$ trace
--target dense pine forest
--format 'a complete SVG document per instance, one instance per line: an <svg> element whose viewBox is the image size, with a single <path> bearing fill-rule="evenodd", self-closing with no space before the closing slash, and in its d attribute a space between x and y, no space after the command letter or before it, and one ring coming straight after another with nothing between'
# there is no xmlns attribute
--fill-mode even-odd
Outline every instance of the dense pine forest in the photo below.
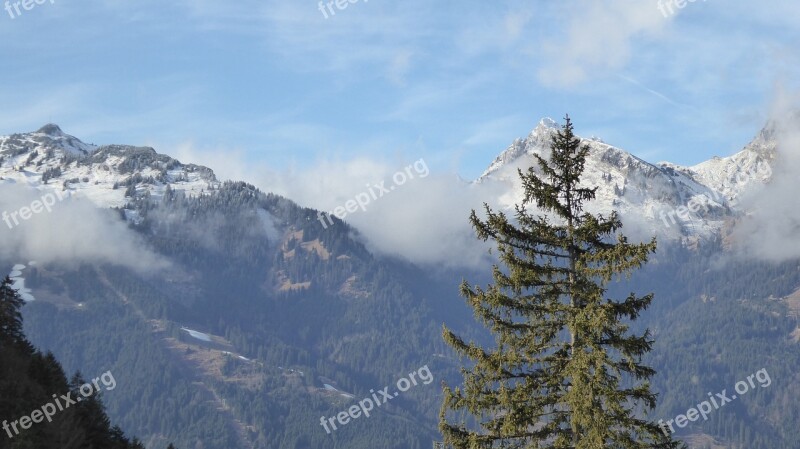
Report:
<svg viewBox="0 0 800 449"><path fill-rule="evenodd" d="M62 366L50 352L42 353L29 342L24 333L21 310L24 303L17 291L11 288L11 281L7 276L0 284L0 385L0 417L4 431L0 438L0 448L17 449L52 448L72 449L95 448L122 449L145 449L137 438L129 439L118 426L113 426L105 411L104 403L97 391L88 396L80 393L80 388L87 384L87 380L78 371L68 380Z"/></svg>

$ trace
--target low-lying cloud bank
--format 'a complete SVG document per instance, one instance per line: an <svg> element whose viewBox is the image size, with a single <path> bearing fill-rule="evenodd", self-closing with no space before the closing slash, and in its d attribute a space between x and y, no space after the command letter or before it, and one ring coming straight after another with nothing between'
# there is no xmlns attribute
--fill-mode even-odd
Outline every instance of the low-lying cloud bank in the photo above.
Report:
<svg viewBox="0 0 800 449"><path fill-rule="evenodd" d="M737 226L733 234L734 240L734 249L742 256L777 262L800 258L800 199L798 188L798 175L800 175L800 110L796 108L798 96L781 93L773 108L773 120L777 125L777 159L773 165L773 178L768 184L744 198L740 204L748 213Z"/></svg>
<svg viewBox="0 0 800 449"><path fill-rule="evenodd" d="M360 194L369 193L371 200L365 207L348 214L343 220L353 225L364 235L370 248L382 253L396 255L417 263L441 265L447 267L478 266L487 259L487 247L477 240L468 219L472 209L482 209L483 202L492 202L499 196L500 186L483 185L479 188L453 175L438 174L423 159L411 160L393 165L362 159L343 162L323 162L308 170L260 177L259 187L286 196L302 205L312 207L325 212L332 212ZM412 174L401 185L395 182L403 178L399 173Z"/></svg>
<svg viewBox="0 0 800 449"><path fill-rule="evenodd" d="M0 182L0 245L4 256L20 261L35 260L41 264L52 263L108 263L127 267L143 273L164 268L169 262L149 250L141 238L128 228L126 223L113 210L99 209L90 201L52 190L40 191L24 186Z"/></svg>

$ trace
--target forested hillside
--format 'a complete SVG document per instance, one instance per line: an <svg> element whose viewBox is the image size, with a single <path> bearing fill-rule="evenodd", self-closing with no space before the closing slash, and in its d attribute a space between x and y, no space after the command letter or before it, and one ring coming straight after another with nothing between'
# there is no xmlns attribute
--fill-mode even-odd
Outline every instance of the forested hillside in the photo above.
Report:
<svg viewBox="0 0 800 449"><path fill-rule="evenodd" d="M116 390L116 380L112 371L107 371L99 377L92 379L77 372L68 380L60 363L50 352L44 353L35 348L27 339L23 331L21 310L24 304L19 294L12 288L10 279L6 277L0 284L0 386L0 415L3 431L0 435L0 448L16 449L39 448L77 449L82 448L145 449L137 439L129 440L119 427L113 426L106 415L102 392Z"/></svg>

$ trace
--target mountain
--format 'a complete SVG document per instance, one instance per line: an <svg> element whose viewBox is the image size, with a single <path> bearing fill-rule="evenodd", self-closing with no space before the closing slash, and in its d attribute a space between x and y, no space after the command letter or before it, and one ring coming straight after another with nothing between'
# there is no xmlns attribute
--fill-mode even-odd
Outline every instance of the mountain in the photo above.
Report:
<svg viewBox="0 0 800 449"><path fill-rule="evenodd" d="M749 144L740 152L728 157L713 159L691 167L685 167L667 162L652 164L596 138L580 138L590 149L583 180L584 186L598 186L596 201L591 206L593 212L607 214L616 209L627 224L642 228L642 235L663 235L672 239L687 239L708 238L720 232L728 221L747 212L741 208L740 197L771 179L777 144L775 126L772 122ZM508 208L522 201L522 188L517 182L517 168L538 167L533 155L546 156L549 152L551 138L560 127L553 119L546 118L524 139L517 139L496 158L476 182L497 181L509 184L507 192L498 201ZM691 210L687 209L690 204L696 205ZM687 207L678 214L677 209Z"/></svg>
<svg viewBox="0 0 800 449"><path fill-rule="evenodd" d="M85 144L50 124L34 132L0 138L0 198L4 187L27 186L42 195L58 192L79 202L88 201L122 219L141 247L167 262L148 269L133 268L121 262L95 260L77 255L70 261L31 261L16 251L0 253L0 265L7 265L32 301L25 306L26 330L34 344L53 351L68 369L116 373L120 387L106 398L110 417L154 448L173 440L178 447L228 448L239 447L265 448L381 447L400 449L429 447L434 438L439 380L456 375L457 363L442 355L446 347L439 337L441 323L446 319L467 325L470 316L457 299L457 278L444 280L406 262L371 254L354 228L333 217L334 224L323 227L316 212L242 182L218 182L210 168L181 163L150 148L117 145L97 146ZM415 387L384 402L372 414L333 432L329 421L322 427L320 417L334 417L378 391L414 374ZM68 240L75 231L55 220L46 230ZM11 236L34 234L39 229L22 222L9 232ZM97 235L79 245L114 244L109 238ZM430 371L434 377L424 384L419 376ZM46 213L36 218L59 220ZM80 205L64 203L61 211Z"/></svg>
<svg viewBox="0 0 800 449"><path fill-rule="evenodd" d="M457 294L461 278L480 286L490 273L438 269L371 252L358 230L334 217L334 225L322 226L317 212L243 182L219 182L209 168L182 163L151 148L119 145L91 146L49 124L35 132L0 137L0 200L8 200L24 186L40 195L57 192L74 200L59 205L61 213L74 209L84 220L63 222L57 210L38 216L48 227L25 223L10 230L0 224L0 237L26 235L37 242L43 232L56 234L49 242L80 238L67 260L33 261L16 247L0 252L0 262L25 289L25 332L36 346L52 351L68 372L114 373L119 386L103 398L110 419L154 449L172 441L185 448L324 449L422 449L437 439L436 422L440 401L439 382L458 383L460 362L440 340L443 321L469 339L483 343L488 338ZM657 340L650 362L658 371L653 388L661 394L656 414L666 420L705 400L708 392L731 391L736 382L766 368L774 383L681 430L679 436L698 448L791 449L798 440L799 356L800 265L796 260L777 264L727 258L715 234L747 211L739 199L766 180L777 158L774 129L769 126L740 153L687 168L667 163L652 164L596 139L583 139L591 148L586 180L600 186L596 208L601 211L620 210L630 228L662 235L657 258L640 273L611 287L610 298L635 292L655 292L653 305L634 326L651 328ZM508 207L520 198L514 179L517 167L528 168L534 154L546 155L556 123L546 119L527 138L514 141L473 185L493 182L509 184L498 202ZM371 413L332 430L329 420L401 380L424 372L429 369L433 379L394 396ZM106 245L153 256L150 269L129 263L131 256L118 249L113 258L93 259L80 249ZM126 229L108 236L79 234L89 221L111 218ZM666 225L663 217L694 200L710 205ZM88 201L106 214L94 216L78 206Z"/></svg>
<svg viewBox="0 0 800 449"><path fill-rule="evenodd" d="M742 151L727 157L718 157L690 167L664 162L653 164L595 138L581 139L590 149L584 181L586 185L598 186L597 200L592 206L595 212L608 213L615 209L624 218L643 226L642 234L658 234L673 238L707 238L717 233L731 220L747 212L740 205L741 197L771 179L776 152L776 124L770 123ZM163 196L167 187L193 195L221 186L210 168L181 163L150 148L119 145L93 146L65 133L56 125L49 124L32 133L0 137L0 176L7 182L23 184L43 190L59 188L88 199L101 208L124 208L132 194L147 192L155 199ZM494 160L476 182L497 181L509 184L507 193L497 200L507 208L521 201L521 187L517 182L517 168L536 167L533 155L546 156L552 135L560 128L554 120L546 118L525 138L516 140ZM696 203L696 207L678 214L676 209Z"/></svg>
<svg viewBox="0 0 800 449"><path fill-rule="evenodd" d="M6 183L24 184L45 191L59 189L87 198L100 208L123 207L135 190L149 192L154 195L162 195L168 184L173 190L200 193L206 189L220 185L211 169L191 164L183 164L167 156L158 154L153 148L116 145L97 146L83 143L78 139L63 132L57 125L49 124L34 132L0 137L0 175Z"/></svg>

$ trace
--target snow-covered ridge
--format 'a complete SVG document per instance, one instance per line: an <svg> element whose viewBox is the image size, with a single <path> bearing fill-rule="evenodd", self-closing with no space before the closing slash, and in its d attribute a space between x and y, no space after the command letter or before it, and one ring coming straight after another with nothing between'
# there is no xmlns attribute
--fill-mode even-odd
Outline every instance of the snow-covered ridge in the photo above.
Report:
<svg viewBox="0 0 800 449"><path fill-rule="evenodd" d="M146 192L155 197L162 196L168 185L172 190L180 190L189 195L197 195L219 184L212 170L205 167L182 163L168 156L157 153L153 148L118 145L98 146L84 143L77 138L63 132L57 125L49 124L34 132L0 137L0 184L17 184L29 186L42 191L67 190L79 197L85 197L100 207L123 207L134 193L142 194Z"/></svg>
<svg viewBox="0 0 800 449"><path fill-rule="evenodd" d="M740 152L728 157L712 159L690 168L666 162L652 164L597 138L581 139L590 149L583 180L587 187L598 186L597 199L588 208L593 212L607 214L614 210L627 222L634 221L645 236L656 234L672 238L707 237L720 231L730 219L745 213L738 208L741 194L771 179L776 150L776 129L774 124L768 126ZM155 198L161 197L168 187L191 196L199 195L220 185L210 168L180 162L151 148L120 145L98 146L87 144L65 133L57 125L49 124L34 132L0 137L0 185L12 183L26 185L43 191L66 190L78 197L84 197L103 208L123 208L133 196L147 194ZM485 181L501 182L509 186L498 199L499 205L509 208L522 201L522 191L517 178L517 168L536 167L534 155L548 156L552 136L561 128L556 121L545 117L527 137L516 140L494 160L475 184L480 188ZM692 204L701 206L696 209L675 215L679 209ZM126 210L126 218L137 221L134 212Z"/></svg>
<svg viewBox="0 0 800 449"><path fill-rule="evenodd" d="M716 157L690 168L666 162L652 164L596 138L580 140L590 148L583 183L588 187L598 186L597 199L590 207L593 212L606 213L616 209L624 219L636 222L647 233L676 238L709 236L719 231L729 218L745 212L737 208L743 193L771 179L777 143L775 125L770 124L740 152L725 158ZM533 167L538 170L534 154L547 158L553 136L561 127L553 120L545 117L525 139L517 139L492 162L476 183L480 184L489 180L508 183L508 192L498 199L501 206L510 207L522 200L522 190L517 180L517 168ZM699 210L680 212L685 219L675 220L675 211L689 204L700 204Z"/></svg>

